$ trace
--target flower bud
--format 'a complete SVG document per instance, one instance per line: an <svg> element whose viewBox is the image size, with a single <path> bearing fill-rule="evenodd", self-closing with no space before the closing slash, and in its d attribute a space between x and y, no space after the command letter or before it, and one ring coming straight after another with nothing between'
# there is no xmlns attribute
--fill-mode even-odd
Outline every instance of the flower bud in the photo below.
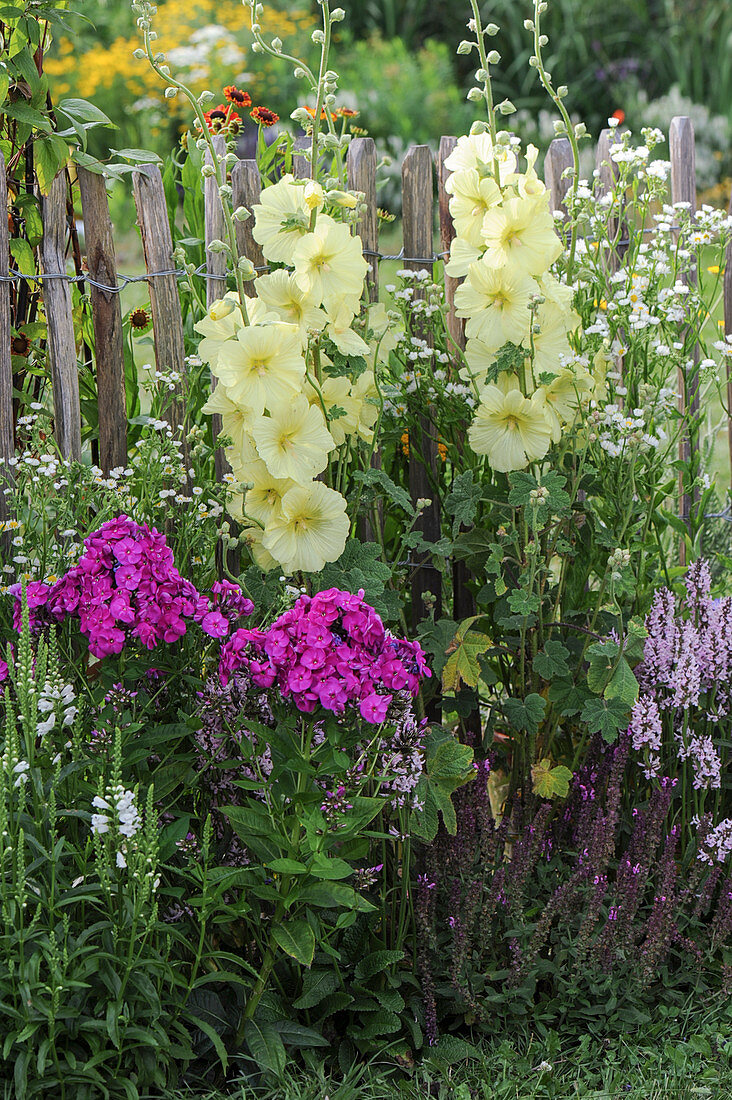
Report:
<svg viewBox="0 0 732 1100"><path fill-rule="evenodd" d="M213 166L209 164L205 164L201 169L201 173L204 178L209 178L215 176L215 170Z"/></svg>
<svg viewBox="0 0 732 1100"><path fill-rule="evenodd" d="M165 89L164 95L166 99L170 99L175 98L178 94L178 89L174 87L169 87Z"/></svg>
<svg viewBox="0 0 732 1100"><path fill-rule="evenodd" d="M325 35L323 31L319 29L317 29L311 33L311 39L313 43L322 45L325 41Z"/></svg>
<svg viewBox="0 0 732 1100"><path fill-rule="evenodd" d="M251 281L256 278L257 273L252 261L245 257L241 257L237 264L237 269L240 273L245 281Z"/></svg>
<svg viewBox="0 0 732 1100"><path fill-rule="evenodd" d="M547 45L549 41L548 36L544 34L541 34L538 39L539 45L543 47Z"/></svg>
<svg viewBox="0 0 732 1100"><path fill-rule="evenodd" d="M580 122L574 126L574 133L576 138L581 138L587 134L587 129L584 123Z"/></svg>
<svg viewBox="0 0 732 1100"><path fill-rule="evenodd" d="M145 50L138 48L133 51L133 57L138 60L141 60L145 58Z"/></svg>
<svg viewBox="0 0 732 1100"><path fill-rule="evenodd" d="M524 28L528 31L534 31L534 24L532 20L527 18L525 19L523 24Z"/></svg>
<svg viewBox="0 0 732 1100"><path fill-rule="evenodd" d="M213 321L219 321L229 316L236 308L235 302L230 299L219 299L211 304L208 310L208 316Z"/></svg>
<svg viewBox="0 0 732 1100"><path fill-rule="evenodd" d="M483 92L480 88L472 87L468 92L466 97L469 101L474 102L480 102L484 96Z"/></svg>
<svg viewBox="0 0 732 1100"><path fill-rule="evenodd" d="M488 63L494 65L499 63L501 59L500 53L496 50L491 50L487 55L487 59Z"/></svg>
<svg viewBox="0 0 732 1100"><path fill-rule="evenodd" d="M497 105L497 110L503 115L508 115L516 112L516 107L510 100L506 99Z"/></svg>
<svg viewBox="0 0 732 1100"><path fill-rule="evenodd" d="M309 180L305 185L303 192L304 201L309 210L321 210L324 204L324 194L322 186L317 181Z"/></svg>
<svg viewBox="0 0 732 1100"><path fill-rule="evenodd" d="M554 124L554 131L556 135L561 135L566 133L566 128L565 124L563 120L555 120L553 126Z"/></svg>
<svg viewBox="0 0 732 1100"><path fill-rule="evenodd" d="M458 45L456 51L457 55L468 55L471 51L474 45L475 44L463 39Z"/></svg>
<svg viewBox="0 0 732 1100"><path fill-rule="evenodd" d="M251 213L245 206L240 206L234 210L232 216L236 221L243 222L247 220L251 217Z"/></svg>
<svg viewBox="0 0 732 1100"><path fill-rule="evenodd" d="M346 13L343 8L335 8L331 13L331 22L339 22L345 20Z"/></svg>
<svg viewBox="0 0 732 1100"><path fill-rule="evenodd" d="M354 193L337 190L330 190L327 194L328 201L333 203L342 208L347 209L352 209L356 208L360 200L359 195Z"/></svg>
<svg viewBox="0 0 732 1100"><path fill-rule="evenodd" d="M278 36L272 39L271 45L272 49L279 53L282 49L282 45L283 45L282 41Z"/></svg>
<svg viewBox="0 0 732 1100"><path fill-rule="evenodd" d="M214 239L207 244L207 251L213 254L218 254L229 250L229 246L223 241L219 239Z"/></svg>
<svg viewBox="0 0 732 1100"><path fill-rule="evenodd" d="M493 37L499 32L500 28L497 24L493 23L489 23L485 29L485 33L489 36Z"/></svg>

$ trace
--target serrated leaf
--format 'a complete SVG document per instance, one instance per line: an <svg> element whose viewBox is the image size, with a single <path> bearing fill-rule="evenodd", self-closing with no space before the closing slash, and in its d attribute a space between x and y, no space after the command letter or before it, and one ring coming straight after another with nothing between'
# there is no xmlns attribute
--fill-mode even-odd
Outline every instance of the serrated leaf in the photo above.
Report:
<svg viewBox="0 0 732 1100"><path fill-rule="evenodd" d="M371 468L363 471L355 471L353 475L354 479L369 487L381 489L385 496L404 511L412 519L416 514L411 498L406 490L396 485L384 470L379 468Z"/></svg>
<svg viewBox="0 0 732 1100"><path fill-rule="evenodd" d="M570 677L554 679L549 689L548 695L551 702L558 705L560 713L563 717L572 716L579 713L588 697L588 692L580 685L574 684Z"/></svg>
<svg viewBox="0 0 732 1100"><path fill-rule="evenodd" d="M469 626L481 616L474 616L461 623L448 650L448 658L444 666L442 677L444 692L455 693L463 683L470 687L476 687L480 678L479 656L492 647L493 643L490 637L480 632L471 630Z"/></svg>
<svg viewBox="0 0 732 1100"><path fill-rule="evenodd" d="M567 676L569 651L559 640L550 640L545 643L544 649L533 659L533 671L544 679L553 681L557 677Z"/></svg>
<svg viewBox="0 0 732 1100"><path fill-rule="evenodd" d="M532 693L524 699L509 698L504 701L503 707L507 717L515 729L525 731L535 735L543 718L546 706L546 700L536 693Z"/></svg>
<svg viewBox="0 0 732 1100"><path fill-rule="evenodd" d="M404 959L404 952L400 950L379 950L366 955L357 965L355 969L355 976L357 980L362 981L382 972Z"/></svg>
<svg viewBox="0 0 732 1100"><path fill-rule="evenodd" d="M453 537L457 536L461 526L470 527L474 522L477 511L478 504L482 495L482 487L474 482L472 470L467 470L457 476L453 481L451 489L445 501L445 508L448 513L453 516Z"/></svg>
<svg viewBox="0 0 732 1100"><path fill-rule="evenodd" d="M532 792L543 798L566 797L569 791L569 784L573 775L570 769L561 765L552 768L550 758L544 758L531 768L532 780Z"/></svg>
<svg viewBox="0 0 732 1100"><path fill-rule="evenodd" d="M618 732L628 726L630 718L630 709L618 699L607 700L593 697L586 701L581 713L581 721L587 724L590 733L599 733L605 741L611 744L617 739Z"/></svg>
<svg viewBox="0 0 732 1100"><path fill-rule="evenodd" d="M315 1007L338 988L339 982L334 970L311 970L305 974L303 982L303 991L301 995L294 1003L294 1007L301 1010Z"/></svg>
<svg viewBox="0 0 732 1100"><path fill-rule="evenodd" d="M509 479L510 489L508 497L508 503L514 507L521 507L528 506L530 499L530 493L538 487L536 479L531 474L521 471L517 471L510 474Z"/></svg>
<svg viewBox="0 0 732 1100"><path fill-rule="evenodd" d="M449 737L438 745L434 753L428 758L427 767L429 776L432 780L462 783L472 770L473 750L470 746L460 743L454 737Z"/></svg>
<svg viewBox="0 0 732 1100"><path fill-rule="evenodd" d="M252 1057L259 1066L277 1076L281 1076L287 1063L287 1057L284 1045L278 1031L272 1023L261 1023L256 1020L248 1020L245 1025L244 1032L244 1037Z"/></svg>

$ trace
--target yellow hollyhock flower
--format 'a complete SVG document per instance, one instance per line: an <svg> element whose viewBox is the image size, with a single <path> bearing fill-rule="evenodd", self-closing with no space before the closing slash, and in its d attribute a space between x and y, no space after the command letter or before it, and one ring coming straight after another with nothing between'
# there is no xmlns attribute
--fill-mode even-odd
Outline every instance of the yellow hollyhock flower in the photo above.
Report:
<svg viewBox="0 0 732 1100"><path fill-rule="evenodd" d="M259 455L274 478L289 478L299 484L305 484L326 468L329 453L336 445L326 426L324 417L320 408L310 404L304 394L299 394L294 400L272 410L271 415L256 418L252 427L252 433Z"/></svg>
<svg viewBox="0 0 732 1100"><path fill-rule="evenodd" d="M481 178L476 168L453 174L446 183L446 188L451 194L449 207L453 220L457 237L474 248L482 250L483 245L481 234L483 219L490 209L500 203L502 198L500 189L492 178Z"/></svg>
<svg viewBox="0 0 732 1100"><path fill-rule="evenodd" d="M203 413L220 415L222 422L222 433L231 438L234 452L244 452L247 440L250 436L250 432L253 415L252 409L232 401L227 389L223 384L219 383L212 392L202 409Z"/></svg>
<svg viewBox="0 0 732 1100"><path fill-rule="evenodd" d="M243 499L244 510L247 515L265 525L270 520L281 512L281 502L284 494L296 484L290 479L282 479L274 478L264 466L263 470L257 469L251 480L252 486L246 493Z"/></svg>
<svg viewBox="0 0 732 1100"><path fill-rule="evenodd" d="M558 372L550 383L539 387L534 396L544 405L544 412L551 430L552 443L557 443L561 436L563 426L573 424L578 410L584 396L592 391L592 380L586 371L574 371L568 368L563 368Z"/></svg>
<svg viewBox="0 0 732 1100"><path fill-rule="evenodd" d="M305 291L324 304L327 310L344 295L361 296L367 265L362 253L362 243L360 237L352 236L347 225L336 222L327 215L320 215L313 231L301 239L295 248L290 260L294 267L297 284Z"/></svg>
<svg viewBox="0 0 732 1100"><path fill-rule="evenodd" d="M539 332L533 335L534 357L533 361L534 377L545 371L556 372L561 356L567 356L572 353L568 338L568 333L575 330L580 322L579 316L571 309L566 311L559 308L548 300L544 305L540 306L536 315L536 322L539 327ZM527 338L524 345L528 348L529 342Z"/></svg>
<svg viewBox="0 0 732 1100"><path fill-rule="evenodd" d="M353 295L345 295L330 300L328 312L328 323L326 332L329 337L343 355L364 356L369 354L369 346L351 327L354 318L359 308L360 298Z"/></svg>
<svg viewBox="0 0 732 1100"><path fill-rule="evenodd" d="M563 251L563 246L555 231L553 219L549 212L545 195L541 195L536 198L524 198L520 197L505 199L500 206L487 211L483 219L481 231L486 248L484 262L494 267L508 267L518 272L537 276L545 273Z"/></svg>
<svg viewBox="0 0 732 1100"><path fill-rule="evenodd" d="M484 384L488 370L495 363L497 349L478 338L467 339L465 350L465 356L466 366L460 369L459 373L461 378L467 382L472 382L479 388Z"/></svg>
<svg viewBox="0 0 732 1100"><path fill-rule="evenodd" d="M528 198L544 194L546 190L545 184L539 179L535 169L535 163L538 156L538 148L532 144L528 144L525 156L527 168L525 173L516 173L508 177L506 183L515 189L520 196Z"/></svg>
<svg viewBox="0 0 732 1100"><path fill-rule="evenodd" d="M445 266L445 273L449 276L456 279L464 277L468 272L472 264L479 260L486 247L481 239L480 247L474 247L460 237L456 236L451 243L449 260Z"/></svg>
<svg viewBox="0 0 732 1100"><path fill-rule="evenodd" d="M245 528L242 532L241 536L244 540L248 548L257 567L263 572L270 572L280 564L278 562L263 545L263 539L264 531L260 527L252 525Z"/></svg>
<svg viewBox="0 0 732 1100"><path fill-rule="evenodd" d="M394 314L390 317L384 304L379 302L369 304L367 326L372 334L370 340L371 346L370 350L372 354L377 354L380 362L388 362L388 354L397 347L399 337L404 330L404 325L402 319L396 320Z"/></svg>
<svg viewBox="0 0 732 1100"><path fill-rule="evenodd" d="M373 439L373 428L377 421L379 413L378 391L377 390L373 371L364 371L351 386L351 399L358 404L358 415L355 429L360 438L367 443L371 443Z"/></svg>
<svg viewBox="0 0 732 1100"><path fill-rule="evenodd" d="M296 486L288 490L282 498L280 515L274 517L266 524L262 540L263 547L291 574L297 571L318 572L326 563L337 560L344 550L350 527L350 522L346 513L346 501L339 493L320 482L315 481L305 486Z"/></svg>
<svg viewBox="0 0 732 1100"><path fill-rule="evenodd" d="M454 300L458 317L467 318L466 333L469 338L478 337L494 351L509 341L519 345L528 333L530 321L529 299L537 290L537 284L530 276L503 268L493 269L483 260L471 266L464 283L456 291Z"/></svg>
<svg viewBox="0 0 732 1100"><path fill-rule="evenodd" d="M350 398L350 380L344 376L324 378L320 384L320 392L306 382L305 393L310 404L322 412L324 405L328 420L327 427L337 448L344 443L347 436L355 433L358 415L357 404ZM331 415L331 409L341 409L344 415Z"/></svg>
<svg viewBox="0 0 732 1100"><path fill-rule="evenodd" d="M232 401L251 408L255 414L261 414L265 408L277 407L292 400L293 396L301 391L305 370L299 328L279 321L264 325L251 325L238 331L235 338L222 345L214 372L227 388Z"/></svg>
<svg viewBox="0 0 732 1100"><path fill-rule="evenodd" d="M530 401L517 389L509 389L505 392L497 386L491 384L484 387L481 396L481 401L469 431L469 442L475 453L486 455L492 468L500 472L508 472L525 468L531 462L540 460L547 454L551 440L551 431L541 401L537 400L536 393Z"/></svg>
<svg viewBox="0 0 732 1100"><path fill-rule="evenodd" d="M194 329L205 338L198 345L198 353L203 362L208 363L213 371L216 366L222 346L234 338L239 330L244 327L244 323L237 292L231 290L223 298L213 302L204 318L195 324ZM253 299L247 299L247 310L249 321L253 324L260 324L277 319L275 314L271 313L264 302Z"/></svg>
<svg viewBox="0 0 732 1100"><path fill-rule="evenodd" d="M304 345L307 341L308 331L320 331L324 328L327 318L314 296L302 290L291 273L284 269L278 269L270 274L259 277L253 282L258 297L279 319L298 326Z"/></svg>
<svg viewBox="0 0 732 1100"><path fill-rule="evenodd" d="M471 169L476 169L481 177L492 175L494 159L498 159L501 184L512 173L516 171L517 164L515 154L504 146L494 147L488 132L459 136L455 149L445 160L445 167L454 174Z"/></svg>
<svg viewBox="0 0 732 1100"><path fill-rule="evenodd" d="M295 183L292 174L287 174L275 184L265 188L260 195L260 203L253 207L255 223L251 233L261 248L266 258L271 261L289 263L295 246L308 231L310 213L305 200L304 187Z"/></svg>
<svg viewBox="0 0 732 1100"><path fill-rule="evenodd" d="M552 304L561 310L568 313L572 308L575 292L575 288L559 282L553 275L546 273L538 280L540 293L546 298L548 304Z"/></svg>

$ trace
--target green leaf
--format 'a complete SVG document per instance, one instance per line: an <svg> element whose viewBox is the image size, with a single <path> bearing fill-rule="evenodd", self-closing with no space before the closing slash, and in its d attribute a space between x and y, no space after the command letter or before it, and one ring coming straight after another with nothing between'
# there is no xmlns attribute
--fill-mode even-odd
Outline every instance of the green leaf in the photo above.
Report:
<svg viewBox="0 0 732 1100"><path fill-rule="evenodd" d="M315 946L315 934L306 920L299 920L273 925L272 932L273 938L280 948L303 965L309 967L313 961Z"/></svg>
<svg viewBox="0 0 732 1100"><path fill-rule="evenodd" d="M54 134L36 139L34 143L34 161L40 190L43 195L47 195L56 176L69 159L69 151L67 143L60 137Z"/></svg>
<svg viewBox="0 0 732 1100"><path fill-rule="evenodd" d="M593 697L586 701L581 713L581 721L587 724L590 733L600 733L605 741L611 744L617 739L618 732L628 726L630 717L630 709L618 699L604 699Z"/></svg>
<svg viewBox="0 0 732 1100"><path fill-rule="evenodd" d="M245 1025L244 1032L244 1037L250 1052L255 1062L262 1068L277 1076L281 1076L284 1071L287 1061L287 1057L285 1048L277 1028L272 1023L261 1023L256 1020L248 1020Z"/></svg>
<svg viewBox="0 0 732 1100"><path fill-rule="evenodd" d="M579 713L588 697L588 693L582 685L577 685L568 677L563 677L554 680L549 689L548 695L551 702L557 704L563 717L571 716Z"/></svg>
<svg viewBox="0 0 732 1100"><path fill-rule="evenodd" d="M544 679L552 681L557 677L567 676L569 651L559 640L550 640L545 643L544 649L533 659L533 671Z"/></svg>
<svg viewBox="0 0 732 1100"><path fill-rule="evenodd" d="M300 1010L309 1009L316 1006L338 988L339 982L334 970L311 970L305 973L303 981L303 991L301 995L294 1003L294 1007Z"/></svg>
<svg viewBox="0 0 732 1100"><path fill-rule="evenodd" d="M407 491L394 483L384 470L376 467L361 471L355 471L353 475L354 479L361 482L368 487L381 489L384 495L393 503L403 510L412 519L416 513L410 497Z"/></svg>
<svg viewBox="0 0 732 1100"><path fill-rule="evenodd" d="M617 700L629 709L636 702L639 691L639 684L624 655L620 660L611 678L604 691L604 697L608 700Z"/></svg>
<svg viewBox="0 0 732 1100"><path fill-rule="evenodd" d="M288 858L276 858L268 863L267 866L276 873L298 875L309 873L306 865L296 860Z"/></svg>
<svg viewBox="0 0 732 1100"><path fill-rule="evenodd" d="M10 240L10 251L13 258L15 267L24 275L29 276L35 274L35 259L33 251L27 241L22 238L14 238Z"/></svg>
<svg viewBox="0 0 732 1100"><path fill-rule="evenodd" d="M434 780L441 781L455 782L459 785L472 773L473 749L468 745L460 743L454 737L449 737L438 745L434 753L428 760L427 766L429 777Z"/></svg>
<svg viewBox="0 0 732 1100"><path fill-rule="evenodd" d="M29 106L25 100L20 99L12 103L5 103L2 109L2 113L7 115L12 118L21 123L29 126L36 130L44 131L51 134L52 126L50 121L46 115Z"/></svg>
<svg viewBox="0 0 732 1100"><path fill-rule="evenodd" d="M522 730L535 735L543 718L546 706L546 700L536 693L532 693L523 700L514 698L507 698L502 705L509 721L516 730Z"/></svg>
<svg viewBox="0 0 732 1100"><path fill-rule="evenodd" d="M389 969L404 958L404 952L400 950L379 950L366 955L357 965L355 969L355 976L357 980L362 981Z"/></svg>
<svg viewBox="0 0 732 1100"><path fill-rule="evenodd" d="M359 896L353 888L341 883L329 882L319 882L309 884L295 893L293 901L299 904L308 904L323 908L337 908L354 909L362 911L372 911L376 908L365 899Z"/></svg>
<svg viewBox="0 0 732 1100"><path fill-rule="evenodd" d="M457 692L462 682L470 687L476 687L480 677L480 666L478 658L494 645L488 635L470 629L471 624L482 616L472 616L461 623L448 650L448 658L444 666L442 675L443 691L450 693Z"/></svg>
<svg viewBox="0 0 732 1100"><path fill-rule="evenodd" d="M573 775L570 769L562 765L552 767L549 758L544 758L531 768L532 780L532 792L543 798L566 797L569 791L569 784Z"/></svg>
<svg viewBox="0 0 732 1100"><path fill-rule="evenodd" d="M472 470L467 470L457 476L453 481L451 489L445 501L446 511L453 516L453 537L457 536L461 526L468 527L473 525L482 493L481 485L474 483Z"/></svg>
<svg viewBox="0 0 732 1100"><path fill-rule="evenodd" d="M312 875L318 878L326 880L338 880L347 878L353 874L353 867L343 859L339 858L329 858L321 853L316 853L310 870Z"/></svg>
<svg viewBox="0 0 732 1100"><path fill-rule="evenodd" d="M538 594L534 592L528 592L522 588L518 588L511 592L507 598L508 604L513 614L519 615L527 617L538 612L540 605L540 600Z"/></svg>
<svg viewBox="0 0 732 1100"><path fill-rule="evenodd" d="M109 117L95 105L83 99L67 98L59 101L56 109L68 117L88 126L103 125L116 128Z"/></svg>

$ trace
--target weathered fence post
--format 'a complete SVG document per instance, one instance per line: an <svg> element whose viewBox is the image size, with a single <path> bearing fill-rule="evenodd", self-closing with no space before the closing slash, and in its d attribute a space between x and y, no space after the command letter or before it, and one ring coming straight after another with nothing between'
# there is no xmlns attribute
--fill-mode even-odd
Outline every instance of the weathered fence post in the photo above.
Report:
<svg viewBox="0 0 732 1100"><path fill-rule="evenodd" d="M81 421L77 358L70 285L66 278L54 277L43 280L44 301L48 328L48 346L53 393L55 434L62 457L78 461L81 457ZM60 172L53 181L48 194L42 198L43 239L41 246L41 264L44 275L63 276L67 273L65 266L67 183L66 172Z"/></svg>
<svg viewBox="0 0 732 1100"><path fill-rule="evenodd" d="M10 304L11 282L3 282L0 286L0 459L2 463L0 487L0 522L10 518L10 509L5 490L11 486L14 479L10 460L14 455L13 379L11 352L11 308ZM0 217L0 274L9 275L10 258L8 221L6 217ZM5 161L0 153L0 210L6 211L8 197Z"/></svg>
<svg viewBox="0 0 732 1100"><path fill-rule="evenodd" d="M293 146L293 174L296 179L307 179L311 178L312 172L312 167L309 161L303 154L311 149L311 139L306 136L302 136L295 139Z"/></svg>
<svg viewBox="0 0 732 1100"><path fill-rule="evenodd" d="M173 272L174 268L172 240L161 173L156 165L146 165L133 172L133 189L148 279L153 325L156 367L159 372L176 371L183 377L185 373L185 355L182 316L176 276ZM169 412L171 427L183 428L185 412L181 386L176 388L176 395Z"/></svg>
<svg viewBox="0 0 732 1100"><path fill-rule="evenodd" d="M432 277L433 265L433 165L429 145L412 146L408 151L402 169L404 267L416 271L426 269ZM428 409L420 418L419 439L410 439L409 453L409 484L412 501L429 499L429 505L423 509L416 526L427 542L437 542L441 534L440 512L438 495L433 485L439 478L439 463L435 425ZM423 618L423 596L430 591L435 598L434 611L436 620L441 614L442 576L428 554L415 554L415 568L411 584L412 616L415 625ZM423 326L414 334L429 340L429 327ZM419 297L419 285L415 289L415 298Z"/></svg>
<svg viewBox="0 0 732 1100"><path fill-rule="evenodd" d="M671 199L674 204L682 202L689 203L692 219L697 209L694 130L691 118L684 116L679 116L672 119L669 131L669 140L671 167ZM696 422L699 412L699 379L696 365L699 358L699 346L696 342L692 351L693 367L689 372L680 367L678 373L678 379L680 390L679 407L681 414ZM690 463L698 450L698 426L695 422L693 428L684 427L679 444L679 459L686 464ZM691 510L692 496L684 490L684 477L681 471L679 477L679 489L681 518L688 523ZM696 284L697 272L693 269L688 277L682 276L684 282ZM685 545L682 540L680 549L681 565L685 564Z"/></svg>
<svg viewBox="0 0 732 1100"><path fill-rule="evenodd" d="M253 207L259 203L261 192L261 179L256 159L239 160L233 167L231 175L232 199L234 208L243 207L251 212ZM251 217L243 221L237 221L235 226L238 250L241 256L246 256L252 263L258 275L264 273L267 265L260 246L254 239L252 232L255 218ZM245 283L245 291L248 296L255 297L256 293L253 281Z"/></svg>
<svg viewBox="0 0 732 1100"><path fill-rule="evenodd" d="M89 270L97 384L100 464L106 475L114 467L127 466L127 417L121 304L117 286L117 270L112 226L104 177L80 167L77 172L81 196L87 266ZM110 289L105 291L94 283L102 284Z"/></svg>
<svg viewBox="0 0 732 1100"><path fill-rule="evenodd" d="M545 184L550 196L550 208L552 213L561 212L566 216L567 211L564 205L564 200L571 185L571 179L564 175L565 170L573 167L573 158L571 145L567 137L559 137L552 140L546 155L544 165L544 172Z"/></svg>
<svg viewBox="0 0 732 1100"><path fill-rule="evenodd" d="M368 262L367 284L369 301L374 302L378 300L378 226L376 184L376 168L377 160L375 144L373 138L355 138L349 146L347 156L347 175L349 188L364 193L365 209L356 227L357 232L363 241L364 255Z"/></svg>

